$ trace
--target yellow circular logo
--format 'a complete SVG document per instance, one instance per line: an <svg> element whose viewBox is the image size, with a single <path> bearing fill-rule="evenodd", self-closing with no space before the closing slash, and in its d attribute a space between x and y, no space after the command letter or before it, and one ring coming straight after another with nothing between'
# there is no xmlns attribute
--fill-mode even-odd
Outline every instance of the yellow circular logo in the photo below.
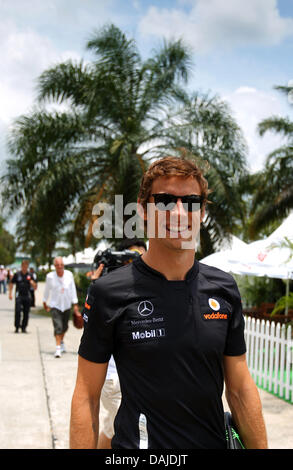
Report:
<svg viewBox="0 0 293 470"><path fill-rule="evenodd" d="M214 311L218 311L220 309L220 305L218 301L212 298L208 298L210 299L208 300L210 308L214 310Z"/></svg>

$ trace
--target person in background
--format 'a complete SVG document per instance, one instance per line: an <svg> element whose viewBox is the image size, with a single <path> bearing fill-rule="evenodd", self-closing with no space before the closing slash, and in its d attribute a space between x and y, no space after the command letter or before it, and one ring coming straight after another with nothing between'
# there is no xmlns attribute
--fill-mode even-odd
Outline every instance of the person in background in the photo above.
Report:
<svg viewBox="0 0 293 470"><path fill-rule="evenodd" d="M35 272L33 267L31 267L30 270L30 274L35 283L36 287L35 289L33 288L30 289L31 301L31 307L35 307L35 291L37 288L38 279L37 278L37 274Z"/></svg>
<svg viewBox="0 0 293 470"><path fill-rule="evenodd" d="M140 254L142 255L143 254L147 251L147 247L146 243L143 239L133 238L125 238L121 243L119 247L119 251L127 250L136 251Z"/></svg>
<svg viewBox="0 0 293 470"><path fill-rule="evenodd" d="M9 299L12 300L12 293L14 284L16 285L15 306L15 333L18 333L19 328L21 327L22 332L26 334L26 329L28 324L31 300L30 293L31 288L35 289L36 285L29 272L28 271L29 262L27 260L23 260L21 266L21 270L15 273L12 278L9 284ZM23 317L21 322L21 312L23 312Z"/></svg>
<svg viewBox="0 0 293 470"><path fill-rule="evenodd" d="M2 286L3 288L3 293L6 294L6 290L7 274L8 274L6 269L5 269L4 265L1 265L0 268L0 293L2 293Z"/></svg>
<svg viewBox="0 0 293 470"><path fill-rule="evenodd" d="M12 278L14 273L13 272L12 270L8 268L7 271L7 277L6 282L7 280L7 287L11 281Z"/></svg>
<svg viewBox="0 0 293 470"><path fill-rule="evenodd" d="M69 270L65 270L62 257L55 257L54 262L55 270L47 274L43 299L43 305L46 311L51 312L56 343L55 358L61 358L62 353L66 352L64 341L65 334L68 329L68 326L72 304L75 312L79 315L81 315L79 311L77 293L73 275Z"/></svg>

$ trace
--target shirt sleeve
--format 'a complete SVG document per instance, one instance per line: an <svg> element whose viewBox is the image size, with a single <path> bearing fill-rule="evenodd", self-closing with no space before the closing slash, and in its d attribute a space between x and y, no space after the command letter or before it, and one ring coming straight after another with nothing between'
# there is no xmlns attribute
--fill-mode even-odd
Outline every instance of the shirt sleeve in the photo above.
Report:
<svg viewBox="0 0 293 470"><path fill-rule="evenodd" d="M104 363L109 361L113 350L113 324L110 320L105 307L105 303L101 298L104 293L98 291L95 284L91 284L89 288L84 308L82 313L84 321L84 329L79 348L78 353L80 356L90 361L98 363Z"/></svg>
<svg viewBox="0 0 293 470"><path fill-rule="evenodd" d="M49 277L48 276L47 274L46 278L45 287L43 297L43 302L47 303L47 302L49 298L51 286L51 282Z"/></svg>
<svg viewBox="0 0 293 470"><path fill-rule="evenodd" d="M244 335L244 331L245 323L243 314L241 298L236 282L233 279L232 296L232 312L231 317L228 328L228 334L226 339L226 343L225 347L224 354L230 356L236 356L241 355L246 353L246 345Z"/></svg>
<svg viewBox="0 0 293 470"><path fill-rule="evenodd" d="M72 274L71 285L71 290L72 304L78 304L78 299L77 294L76 287L73 275Z"/></svg>

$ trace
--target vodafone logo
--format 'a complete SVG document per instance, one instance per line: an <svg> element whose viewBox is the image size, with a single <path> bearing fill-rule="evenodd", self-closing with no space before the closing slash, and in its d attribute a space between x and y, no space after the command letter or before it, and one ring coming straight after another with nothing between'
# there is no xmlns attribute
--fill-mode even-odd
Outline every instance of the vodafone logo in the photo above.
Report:
<svg viewBox="0 0 293 470"><path fill-rule="evenodd" d="M209 313L204 313L203 315L203 319L206 320L228 320L228 313L221 312L220 309L221 307L220 302L213 298L209 298L208 301L210 308L215 312Z"/></svg>
<svg viewBox="0 0 293 470"><path fill-rule="evenodd" d="M218 301L213 298L209 298L208 302L211 309L215 311L219 311L220 309L220 305Z"/></svg>
<svg viewBox="0 0 293 470"><path fill-rule="evenodd" d="M138 306L138 313L142 316L148 316L152 314L154 309L152 302L145 300L146 301L141 301Z"/></svg>

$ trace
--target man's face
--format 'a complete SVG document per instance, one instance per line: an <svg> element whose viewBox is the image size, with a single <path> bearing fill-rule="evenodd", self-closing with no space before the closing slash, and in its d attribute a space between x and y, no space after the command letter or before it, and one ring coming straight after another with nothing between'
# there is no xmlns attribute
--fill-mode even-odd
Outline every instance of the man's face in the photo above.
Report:
<svg viewBox="0 0 293 470"><path fill-rule="evenodd" d="M58 259L56 260L55 260L54 264L56 272L58 276L63 276L64 270L64 264L62 260Z"/></svg>
<svg viewBox="0 0 293 470"><path fill-rule="evenodd" d="M204 215L204 210L200 210L197 204L198 211L188 211L186 206L183 206L181 199L177 199L175 206L170 210L164 211L157 208L154 203L154 197L150 196L147 215L148 228L150 231L150 237L156 239L156 242L173 249L194 249L196 244L197 237L199 236L200 224ZM197 195L201 195L201 189L197 180L193 177L186 178L177 176L171 177L159 177L153 182L151 194L165 193L177 196Z"/></svg>
<svg viewBox="0 0 293 470"><path fill-rule="evenodd" d="M21 267L22 272L25 273L28 271L28 263L26 262L22 262Z"/></svg>

